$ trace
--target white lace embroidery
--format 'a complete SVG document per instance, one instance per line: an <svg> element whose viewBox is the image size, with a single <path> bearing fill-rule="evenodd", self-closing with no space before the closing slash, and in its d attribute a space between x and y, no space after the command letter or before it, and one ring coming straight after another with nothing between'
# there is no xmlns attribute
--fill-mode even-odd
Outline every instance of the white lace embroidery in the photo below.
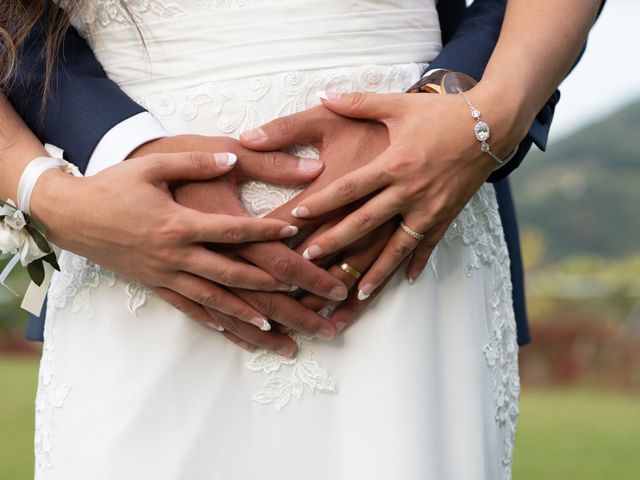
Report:
<svg viewBox="0 0 640 480"><path fill-rule="evenodd" d="M73 24L84 33L96 31L97 26L105 29L124 28L143 24L145 20L156 20L164 21L188 15L196 15L206 12L210 12L240 9L255 5L268 4L287 0L195 0L191 3L162 0L97 0L84 3L80 11L74 15ZM68 0L60 0L56 2L63 7L68 4Z"/></svg>
<svg viewBox="0 0 640 480"><path fill-rule="evenodd" d="M493 188L485 185L477 193L452 224L432 256L432 267L437 274L437 251L441 245L461 240L468 248L472 258L466 267L467 276L470 276L483 265L491 269L490 299L489 304L493 313L489 327L489 343L483 347L484 356L491 373L492 385L495 396L495 420L501 431L503 447L503 480L511 480L513 449L515 439L516 425L519 414L518 403L520 388L518 368L518 352L516 327L512 303L512 290L509 263L509 253L503 238L503 231Z"/></svg>
<svg viewBox="0 0 640 480"><path fill-rule="evenodd" d="M98 0L92 5L88 5L84 8L83 15L83 23L88 25L97 23L103 28L118 28L130 26L134 23L140 25L145 18L149 18L165 20L186 15L185 11L178 3L159 0Z"/></svg>
<svg viewBox="0 0 640 480"><path fill-rule="evenodd" d="M64 252L60 259L62 271L55 274L48 293L47 315L44 334L45 338L39 372L39 384L36 402L35 435L34 439L36 479L39 473L53 465L55 449L54 427L57 411L63 407L66 399L71 394L72 386L68 384L60 384L56 375L54 357L57 344L55 336L56 313L70 304L70 308L73 313L85 312L90 319L96 314L90 303L90 290L103 285L110 287L115 284L116 278L113 273L83 258Z"/></svg>
<svg viewBox="0 0 640 480"><path fill-rule="evenodd" d="M181 126L204 115L220 133L236 137L243 131L257 126L276 117L304 110L318 103L316 92L320 90L383 92L402 91L419 77L423 65L406 65L339 68L320 71L297 71L217 83L207 83L195 88L149 95L136 100L170 128L173 119ZM492 187L483 186L452 224L430 260L430 267L437 276L439 251L445 243L463 241L473 257L466 267L466 274L470 276L483 266L492 269L490 342L482 349L491 375L496 404L495 419L502 433L504 478L510 478L512 453L518 409L519 383L515 326L511 304L511 289L508 255ZM300 355L295 359L288 359L266 352L258 352L248 365L248 369L266 376L265 384L252 396L255 401L281 409L293 399L302 400L306 389L310 394L337 392L336 383L322 366L313 359L313 351L304 337L295 337L300 346ZM242 201L253 215L262 216L296 196L301 189L250 181L241 186ZM142 287L131 284L127 286L127 306L133 314L147 302L147 292ZM160 15L171 10L151 9L151 3L140 0L138 14ZM248 1L203 1L214 8L234 8ZM96 278L75 270L74 275L91 287ZM100 13L116 25L121 19L117 10ZM85 295L84 290L76 288L66 298ZM275 97L282 106L276 111L261 105L273 105ZM86 266L91 273L92 267Z"/></svg>
<svg viewBox="0 0 640 480"><path fill-rule="evenodd" d="M311 338L296 334L293 338L298 346L298 355L294 358L286 358L273 352L261 351L254 356L247 366L251 371L264 373L267 378L261 389L251 398L256 402L264 404L274 404L277 410L281 410L293 398L301 400L306 389L312 392L336 393L337 389L334 379L330 378L326 369L313 359L313 350L307 347L307 343Z"/></svg>
<svg viewBox="0 0 640 480"><path fill-rule="evenodd" d="M197 0L196 2L201 8L209 10L233 10L243 8L254 5L268 4L286 0Z"/></svg>
<svg viewBox="0 0 640 480"><path fill-rule="evenodd" d="M131 282L126 285L125 290L127 297L127 307L130 313L135 315L138 309L145 305L147 301L147 296L153 294L150 290L142 285L134 282Z"/></svg>

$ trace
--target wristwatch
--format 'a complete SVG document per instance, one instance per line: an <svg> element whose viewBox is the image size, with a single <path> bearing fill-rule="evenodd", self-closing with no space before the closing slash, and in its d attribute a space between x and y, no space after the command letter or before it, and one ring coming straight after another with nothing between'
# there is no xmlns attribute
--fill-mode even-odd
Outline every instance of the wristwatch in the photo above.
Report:
<svg viewBox="0 0 640 480"><path fill-rule="evenodd" d="M424 77L409 89L407 93L426 93L449 94L456 94L461 90L464 92L469 90L477 84L476 80L465 74L444 69L436 69Z"/></svg>

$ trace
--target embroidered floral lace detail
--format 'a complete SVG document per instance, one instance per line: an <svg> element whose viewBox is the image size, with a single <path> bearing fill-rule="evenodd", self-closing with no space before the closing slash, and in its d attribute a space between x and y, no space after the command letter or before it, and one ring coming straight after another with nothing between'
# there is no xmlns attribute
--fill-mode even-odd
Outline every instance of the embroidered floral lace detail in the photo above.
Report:
<svg viewBox="0 0 640 480"><path fill-rule="evenodd" d="M484 184L452 224L431 258L432 267L437 274L438 249L443 244L461 241L467 246L472 258L466 269L467 276L470 276L483 265L491 269L491 283L487 289L490 293L489 304L492 311L489 328L489 343L483 347L484 356L491 373L492 385L495 396L495 420L500 429L502 445L503 480L511 480L513 448L515 440L516 425L519 414L518 403L520 391L520 385L518 369L518 352L516 327L512 303L512 287L510 273L509 253L503 237L503 231L493 187Z"/></svg>
<svg viewBox="0 0 640 480"><path fill-rule="evenodd" d="M403 91L420 76L423 65L406 65L339 68L320 71L310 70L291 72L216 83L207 83L194 88L153 94L137 99L144 106L170 130L185 130L185 122L206 119L213 135L218 133L238 137L240 133L277 117L310 108L318 103L316 92L320 90L344 92L356 90L381 93ZM486 185L481 188L452 224L430 260L430 267L437 276L439 253L445 245L461 242L466 246L471 258L466 267L466 275L472 277L480 268L487 269L492 283L485 288L490 298L489 340L482 350L490 373L495 401L495 420L500 429L503 455L503 479L510 479L511 462L518 410L519 384L515 322L512 307L508 252L504 240L493 187ZM266 377L261 387L252 397L254 401L281 409L290 403L292 398L302 400L307 395L337 392L337 384L322 365L313 358L313 349L306 337L300 336L294 338L301 348L297 358L291 360L269 352L258 351L247 365L250 370ZM241 186L241 197L248 211L257 216L262 216L295 197L301 189L250 180ZM148 292L133 283L126 287L128 311L135 312L145 304ZM73 301L78 307L90 309L81 283L68 282L70 291L64 300L76 296ZM99 268L86 265L83 281L90 286L96 285ZM231 8L246 3L239 0L212 1L207 4L222 8L222 3ZM275 104L282 106L276 110L271 107Z"/></svg>
<svg viewBox="0 0 640 480"><path fill-rule="evenodd" d="M84 32L94 32L96 27L107 28L105 29L130 27L135 24L142 25L144 20L166 20L187 15L197 15L202 13L229 10L235 10L252 6L279 2L288 0L195 0L191 2L179 2L164 0L96 0L88 2L82 6L81 11L74 16L73 24ZM63 7L68 4L70 0L60 0L56 2Z"/></svg>
<svg viewBox="0 0 640 480"><path fill-rule="evenodd" d="M307 342L312 338L296 334L293 338L298 346L298 355L294 358L287 358L272 352L264 351L257 353L247 365L250 370L263 373L268 377L262 387L252 398L256 402L264 404L274 404L276 409L280 410L289 403L292 398L301 400L305 391L331 393L336 393L337 389L334 380L330 378L326 369L313 359L313 351L307 347Z"/></svg>
<svg viewBox="0 0 640 480"><path fill-rule="evenodd" d="M44 334L45 338L39 372L39 385L36 400L35 437L34 439L36 479L39 473L53 465L55 440L53 432L57 410L63 407L66 399L72 391L72 386L68 384L60 384L55 372L54 356L57 345L55 334L56 313L71 303L70 309L74 313L85 312L91 319L95 314L90 305L90 290L103 285L110 287L114 285L116 280L114 274L84 258L76 256L64 251L60 258L61 272L55 272L48 294L48 308Z"/></svg>
<svg viewBox="0 0 640 480"><path fill-rule="evenodd" d="M94 34L97 28L108 29L130 27L134 25L142 25L144 19L167 20L186 15L185 11L178 3L162 0L96 0L85 3L72 19L73 24L86 38L88 34ZM67 4L69 0L61 0L57 3L63 6Z"/></svg>
<svg viewBox="0 0 640 480"><path fill-rule="evenodd" d="M233 10L255 5L267 4L279 2L288 0L197 0L197 3L201 8L209 10Z"/></svg>
<svg viewBox="0 0 640 480"><path fill-rule="evenodd" d="M127 297L127 307L130 313L135 315L138 309L145 305L147 301L147 296L152 294L151 290L135 282L131 282L126 285L125 290Z"/></svg>

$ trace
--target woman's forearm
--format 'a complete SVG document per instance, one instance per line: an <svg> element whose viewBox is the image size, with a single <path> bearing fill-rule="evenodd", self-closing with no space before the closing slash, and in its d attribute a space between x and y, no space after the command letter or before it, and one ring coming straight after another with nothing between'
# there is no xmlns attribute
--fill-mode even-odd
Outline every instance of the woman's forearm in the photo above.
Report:
<svg viewBox="0 0 640 480"><path fill-rule="evenodd" d="M500 99L500 108L504 108L512 112L516 123L515 127L524 135L540 110L573 66L583 46L601 4L601 0L565 0L561 2L554 0L509 0L502 29L498 42L480 83L483 89L491 92L491 97ZM490 108L499 108L496 104Z"/></svg>
<svg viewBox="0 0 640 480"><path fill-rule="evenodd" d="M0 95L0 199L4 200L9 199L16 201L17 188L20 177L28 163L35 158L48 155L43 146L34 134L27 127L17 114L10 103L4 96Z"/></svg>

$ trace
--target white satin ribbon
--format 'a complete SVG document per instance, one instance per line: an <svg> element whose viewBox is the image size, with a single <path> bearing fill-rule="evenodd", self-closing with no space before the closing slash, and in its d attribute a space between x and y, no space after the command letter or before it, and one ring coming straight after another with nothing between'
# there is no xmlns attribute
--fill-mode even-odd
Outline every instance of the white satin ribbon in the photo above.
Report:
<svg viewBox="0 0 640 480"><path fill-rule="evenodd" d="M63 150L51 144L46 144L45 148L52 157L40 157L33 160L26 167L20 179L18 187L18 209L30 214L30 201L35 185L43 173L54 168L59 168L75 176L83 176L76 167L63 159ZM21 305L23 309L37 316L40 315L53 274L54 270L52 266L44 262L45 277L40 287L33 282L29 284ZM19 295L6 284L6 280L20 260L20 254L14 256L0 273L0 284L19 297ZM58 258L60 254L60 249L54 246L52 247Z"/></svg>

